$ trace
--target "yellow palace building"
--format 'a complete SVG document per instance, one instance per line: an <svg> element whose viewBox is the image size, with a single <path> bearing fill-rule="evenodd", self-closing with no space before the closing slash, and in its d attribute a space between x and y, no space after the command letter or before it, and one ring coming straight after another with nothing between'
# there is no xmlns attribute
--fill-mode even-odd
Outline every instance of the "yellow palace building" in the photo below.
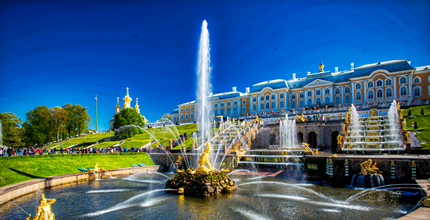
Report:
<svg viewBox="0 0 430 220"><path fill-rule="evenodd" d="M418 103L430 99L430 65L418 67L411 66L411 62L407 60L390 60L392 61L381 62L355 67L351 62L351 69L339 71L336 66L334 72L324 70L324 65L320 63L318 72L314 73L308 72L304 78L296 78L296 74L292 73L292 78L288 80L282 79L271 80L258 83L246 88L246 92L242 93L233 86L232 91L211 95L210 100L215 116L221 116L235 118L256 114L275 112L284 112L306 108L347 106L353 103L358 105L377 104L389 104L395 99L405 104ZM171 114L173 123L189 123L195 121L196 109L196 101L191 101L179 105Z"/></svg>

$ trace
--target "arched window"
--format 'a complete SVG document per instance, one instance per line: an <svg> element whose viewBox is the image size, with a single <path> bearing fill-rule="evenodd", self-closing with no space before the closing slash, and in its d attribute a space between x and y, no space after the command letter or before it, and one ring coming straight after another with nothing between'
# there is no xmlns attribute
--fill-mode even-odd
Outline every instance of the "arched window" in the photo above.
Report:
<svg viewBox="0 0 430 220"><path fill-rule="evenodd" d="M340 104L340 97L338 95L335 99L336 104Z"/></svg>
<svg viewBox="0 0 430 220"><path fill-rule="evenodd" d="M284 99L284 94L282 92L280 95L281 100L283 97Z"/></svg>
<svg viewBox="0 0 430 220"><path fill-rule="evenodd" d="M224 103L221 103L220 107L221 105L221 107L224 106Z"/></svg>
<svg viewBox="0 0 430 220"><path fill-rule="evenodd" d="M316 90L316 95L321 95L321 91L320 90Z"/></svg>
<svg viewBox="0 0 430 220"><path fill-rule="evenodd" d="M185 119L188 119L188 113L185 114Z"/></svg>
<svg viewBox="0 0 430 220"><path fill-rule="evenodd" d="M387 79L385 83L387 87L388 86L393 84L392 83L391 79Z"/></svg>
<svg viewBox="0 0 430 220"><path fill-rule="evenodd" d="M269 100L270 98L270 96L268 95L266 95L266 100Z"/></svg>
<svg viewBox="0 0 430 220"><path fill-rule="evenodd" d="M321 99L319 98L317 98L316 103L317 105L321 105ZM310 105L309 103L308 105Z"/></svg>
<svg viewBox="0 0 430 220"><path fill-rule="evenodd" d="M382 90L378 90L377 93L377 98L382 98L383 97L383 93Z"/></svg>
<svg viewBox="0 0 430 220"><path fill-rule="evenodd" d="M276 98L274 94L271 96L272 101L273 100Z"/></svg>
<svg viewBox="0 0 430 220"><path fill-rule="evenodd" d="M292 103L292 108L296 108L296 102L294 100Z"/></svg>
<svg viewBox="0 0 430 220"><path fill-rule="evenodd" d="M387 97L391 97L392 95L392 90L391 89L387 89L386 91L386 95Z"/></svg>
<svg viewBox="0 0 430 220"><path fill-rule="evenodd" d="M421 96L421 88L420 87L416 87L415 89L414 87L414 96L417 97Z"/></svg>
<svg viewBox="0 0 430 220"><path fill-rule="evenodd" d="M374 98L374 94L373 91L369 91L368 94L368 99L373 99Z"/></svg>
<svg viewBox="0 0 430 220"><path fill-rule="evenodd" d="M400 77L400 82L401 84L406 83L406 77L402 77L401 79Z"/></svg>
<svg viewBox="0 0 430 220"><path fill-rule="evenodd" d="M185 109L181 108L181 112L183 112L183 110Z"/></svg>
<svg viewBox="0 0 430 220"><path fill-rule="evenodd" d="M295 99L296 97L296 95L294 93L292 96L292 99Z"/></svg>
<svg viewBox="0 0 430 220"><path fill-rule="evenodd" d="M234 105L237 105L237 101L234 101Z"/></svg>
<svg viewBox="0 0 430 220"><path fill-rule="evenodd" d="M361 89L361 84L359 83L357 83L355 87L355 89Z"/></svg>
<svg viewBox="0 0 430 220"><path fill-rule="evenodd" d="M272 110L275 109L275 102L272 102L271 106Z"/></svg>
<svg viewBox="0 0 430 220"><path fill-rule="evenodd" d="M232 104L229 102L228 101L227 106L230 106Z"/></svg>
<svg viewBox="0 0 430 220"><path fill-rule="evenodd" d="M361 94L362 93L358 92L356 94L356 100L361 100Z"/></svg>
<svg viewBox="0 0 430 220"><path fill-rule="evenodd" d="M326 96L328 94L330 94L330 90L328 89L326 89L325 92Z"/></svg>
<svg viewBox="0 0 430 220"><path fill-rule="evenodd" d="M338 87L335 91L335 94L340 94L340 89Z"/></svg>
<svg viewBox="0 0 430 220"><path fill-rule="evenodd" d="M257 100L255 96L253 99L253 102L256 102Z"/></svg>
<svg viewBox="0 0 430 220"><path fill-rule="evenodd" d="M191 106L190 111L193 111L193 107L192 108Z"/></svg>
<svg viewBox="0 0 430 220"><path fill-rule="evenodd" d="M221 109L221 115L224 115L224 109Z"/></svg>
<svg viewBox="0 0 430 220"><path fill-rule="evenodd" d="M376 82L377 86L382 86L382 80L379 80Z"/></svg>
<svg viewBox="0 0 430 220"><path fill-rule="evenodd" d="M246 104L246 100L244 100L243 99L242 104Z"/></svg>
<svg viewBox="0 0 430 220"><path fill-rule="evenodd" d="M302 101L304 100L300 101L300 108L303 108L304 106L304 101Z"/></svg>
<svg viewBox="0 0 430 220"><path fill-rule="evenodd" d="M173 119L173 121L176 121L176 116L174 116Z"/></svg>
<svg viewBox="0 0 430 220"><path fill-rule="evenodd" d="M284 108L284 102L282 100L280 103L280 108Z"/></svg>
<svg viewBox="0 0 430 220"><path fill-rule="evenodd" d="M227 109L227 115L231 115L231 109L229 109L231 108Z"/></svg>
<svg viewBox="0 0 430 220"><path fill-rule="evenodd" d="M308 99L308 105L311 106L312 104L312 100L310 99Z"/></svg>
<svg viewBox="0 0 430 220"><path fill-rule="evenodd" d="M242 108L242 113L245 114L246 112L246 107L244 105Z"/></svg>
<svg viewBox="0 0 430 220"><path fill-rule="evenodd" d="M261 103L260 110L264 110L264 103Z"/></svg>
<svg viewBox="0 0 430 220"><path fill-rule="evenodd" d="M253 111L256 111L257 109L257 107L255 103L253 106Z"/></svg>
<svg viewBox="0 0 430 220"><path fill-rule="evenodd" d="M373 82L368 82L367 88L368 87L369 88L373 88L373 84L374 86Z"/></svg>
<svg viewBox="0 0 430 220"><path fill-rule="evenodd" d="M190 119L193 119L193 113L190 113Z"/></svg>
<svg viewBox="0 0 430 220"><path fill-rule="evenodd" d="M330 101L329 97L326 97L325 100L325 104L329 104L330 102Z"/></svg>
<svg viewBox="0 0 430 220"><path fill-rule="evenodd" d="M350 93L350 88L348 87L345 88L345 93Z"/></svg>
<svg viewBox="0 0 430 220"><path fill-rule="evenodd" d="M260 101L264 101L264 96L261 96Z"/></svg>
<svg viewBox="0 0 430 220"><path fill-rule="evenodd" d="M345 98L345 102L348 103L350 103L350 96L348 94Z"/></svg>
<svg viewBox="0 0 430 220"><path fill-rule="evenodd" d="M234 108L234 114L237 115L238 113L238 108L236 108L238 107Z"/></svg>
<svg viewBox="0 0 430 220"><path fill-rule="evenodd" d="M300 93L300 98L304 98L304 94L302 93Z"/></svg>
<svg viewBox="0 0 430 220"><path fill-rule="evenodd" d="M310 90L307 95L310 96L312 96L312 92Z"/></svg>
<svg viewBox="0 0 430 220"><path fill-rule="evenodd" d="M184 111L188 111L188 107L184 109L186 110Z"/></svg>
<svg viewBox="0 0 430 220"><path fill-rule="evenodd" d="M407 91L406 87L402 87L401 90L401 95L403 96L407 95Z"/></svg>
<svg viewBox="0 0 430 220"><path fill-rule="evenodd" d="M183 116L185 115L181 114L181 118L180 116L181 120L183 120Z"/></svg>
<svg viewBox="0 0 430 220"><path fill-rule="evenodd" d="M215 104L214 107L218 107L218 104Z"/></svg>
<svg viewBox="0 0 430 220"><path fill-rule="evenodd" d="M266 110L270 109L270 106L268 101L266 104Z"/></svg>
<svg viewBox="0 0 430 220"><path fill-rule="evenodd" d="M414 83L420 83L420 78L417 77L414 79Z"/></svg>

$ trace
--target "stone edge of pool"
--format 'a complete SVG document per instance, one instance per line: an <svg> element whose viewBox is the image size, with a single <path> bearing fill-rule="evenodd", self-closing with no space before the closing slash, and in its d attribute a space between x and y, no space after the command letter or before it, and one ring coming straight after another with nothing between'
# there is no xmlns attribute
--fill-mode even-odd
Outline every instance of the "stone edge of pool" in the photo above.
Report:
<svg viewBox="0 0 430 220"><path fill-rule="evenodd" d="M83 172L81 173L67 174L35 179L22 182L0 188L0 205L6 202L2 201L9 201L24 195L30 193L34 192L38 190L66 184L75 183L85 180L90 179L94 179L95 175L93 173ZM112 176L117 176L134 174L139 172L146 171L158 171L160 168L159 164L155 166L134 167L128 168L121 168L117 169L109 170ZM105 173L96 173L99 178L106 178L110 176Z"/></svg>
<svg viewBox="0 0 430 220"><path fill-rule="evenodd" d="M401 220L413 220L417 219L419 220L423 219L424 220L428 220L430 215L430 207L426 207L422 206L420 207L414 211L398 219ZM424 179L425 180L416 180L417 184L419 184L421 188L425 191L428 196L430 192L427 188L427 185L429 181Z"/></svg>

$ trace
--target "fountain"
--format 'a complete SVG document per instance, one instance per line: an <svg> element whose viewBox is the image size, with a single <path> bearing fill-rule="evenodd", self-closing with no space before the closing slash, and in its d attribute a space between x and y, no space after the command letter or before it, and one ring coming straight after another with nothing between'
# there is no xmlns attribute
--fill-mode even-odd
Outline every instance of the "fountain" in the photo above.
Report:
<svg viewBox="0 0 430 220"><path fill-rule="evenodd" d="M345 151L379 152L386 151L405 151L405 145L402 140L402 136L400 128L399 112L396 101L394 100L391 105L388 112L388 116L371 116L364 118L359 118L358 113L353 103L347 115L350 119L347 117L346 124L349 124L347 131L347 135L343 144L342 150Z"/></svg>
<svg viewBox="0 0 430 220"><path fill-rule="evenodd" d="M376 187L387 184L385 182L389 182L389 178L383 176L381 171L376 167L376 163L375 161L372 165L372 161L373 160L369 159L360 164L361 170L362 171L358 174L354 174L351 181L351 185L355 187L370 188Z"/></svg>
<svg viewBox="0 0 430 220"><path fill-rule="evenodd" d="M40 204L41 205L37 207L37 210L35 215L33 218L30 213L26 219L27 220L40 220L38 219L45 220L55 220L55 216L51 209L51 205L53 205L56 201L56 199L46 199L44 194L41 194Z"/></svg>

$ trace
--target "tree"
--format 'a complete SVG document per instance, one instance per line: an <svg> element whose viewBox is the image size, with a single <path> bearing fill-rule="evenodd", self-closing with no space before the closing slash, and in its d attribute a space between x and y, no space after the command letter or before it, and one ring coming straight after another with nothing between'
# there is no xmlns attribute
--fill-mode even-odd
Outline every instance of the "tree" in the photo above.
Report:
<svg viewBox="0 0 430 220"><path fill-rule="evenodd" d="M85 132L83 131L87 130L89 125L91 125L91 117L89 116L87 111L88 107L82 107L81 105L77 104L74 105L68 104L64 105L63 104L63 109L67 111L69 119L69 121L65 128L67 130L69 137L70 137L78 133Z"/></svg>
<svg viewBox="0 0 430 220"><path fill-rule="evenodd" d="M421 115L424 115L424 108L421 108Z"/></svg>
<svg viewBox="0 0 430 220"><path fill-rule="evenodd" d="M52 140L53 131L50 118L51 118L51 113L49 109L45 106L38 106L31 110L26 115L27 119L23 126L25 130L25 142L29 145L37 144L40 146Z"/></svg>
<svg viewBox="0 0 430 220"><path fill-rule="evenodd" d="M113 128L114 129L120 128L121 126L128 125L136 125L142 127L144 127L146 123L146 120L144 116L143 116L134 109L132 108L123 108L119 113L115 113L114 117L114 121Z"/></svg>
<svg viewBox="0 0 430 220"><path fill-rule="evenodd" d="M56 137L56 139L57 143L59 141L59 137L60 131L64 129L67 126L69 119L67 111L60 107L55 107L50 109L51 115L51 120L53 128L54 133L55 131Z"/></svg>
<svg viewBox="0 0 430 220"><path fill-rule="evenodd" d="M172 116L169 114L165 114L158 120L161 122L171 121L172 120Z"/></svg>
<svg viewBox="0 0 430 220"><path fill-rule="evenodd" d="M418 126L416 120L414 123L414 129L418 129Z"/></svg>
<svg viewBox="0 0 430 220"><path fill-rule="evenodd" d="M3 144L7 146L11 146L16 147L21 145L23 140L24 140L24 128L23 128L19 126L22 122L23 121L11 112L7 112L9 113L0 113L0 118L2 129L2 133L1 135L3 139L3 143L0 143L0 145Z"/></svg>

